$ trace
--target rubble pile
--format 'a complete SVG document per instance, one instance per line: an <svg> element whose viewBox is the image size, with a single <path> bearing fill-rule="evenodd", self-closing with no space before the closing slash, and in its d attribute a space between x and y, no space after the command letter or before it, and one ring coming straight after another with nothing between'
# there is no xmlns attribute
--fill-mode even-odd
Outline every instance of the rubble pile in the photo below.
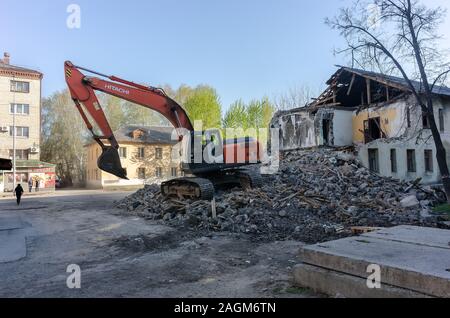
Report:
<svg viewBox="0 0 450 318"><path fill-rule="evenodd" d="M310 244L351 235L353 226L387 227L403 224L431 226L440 226L438 218L430 214L432 206L445 201L445 195L437 188L419 185L420 180L413 182L402 182L389 178L380 177L362 166L351 152L322 149L314 151L298 150L284 153L277 174L264 176L264 185L260 188L245 191L239 188L226 191L217 191L214 202L182 200L163 197L157 185L150 185L117 203L117 207L148 219L159 220L169 225L207 231L222 231L251 234L255 239L270 240L296 239Z"/></svg>

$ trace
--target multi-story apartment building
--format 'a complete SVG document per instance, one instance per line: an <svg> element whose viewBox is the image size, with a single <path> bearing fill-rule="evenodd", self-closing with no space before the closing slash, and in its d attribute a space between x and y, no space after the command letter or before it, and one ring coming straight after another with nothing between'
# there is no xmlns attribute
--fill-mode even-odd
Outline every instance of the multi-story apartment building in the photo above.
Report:
<svg viewBox="0 0 450 318"><path fill-rule="evenodd" d="M34 182L34 189L38 183L39 189L54 189L54 166L40 161L41 105L41 85L43 74L38 71L17 66L10 64L10 55L6 52L4 56L0 61L0 157L14 159L14 147L15 145L16 173L16 183L22 183L24 188L28 188L27 184L31 177ZM12 172L2 172L0 178L0 191L4 190L11 191L14 183Z"/></svg>

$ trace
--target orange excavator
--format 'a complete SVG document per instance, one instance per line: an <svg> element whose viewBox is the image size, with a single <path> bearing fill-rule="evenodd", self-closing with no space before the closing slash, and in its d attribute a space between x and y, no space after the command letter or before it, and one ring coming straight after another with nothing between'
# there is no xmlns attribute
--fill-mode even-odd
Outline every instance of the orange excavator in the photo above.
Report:
<svg viewBox="0 0 450 318"><path fill-rule="evenodd" d="M153 110L164 116L176 129L178 141L188 147L188 153L181 162L181 168L185 176L161 183L161 190L164 195L169 196L187 197L197 199L208 200L213 198L216 186L234 184L240 185L244 188L259 187L262 182L261 175L257 169L245 169L250 165L260 163L261 153L261 148L258 141L248 137L222 141L220 134L212 134L207 131L196 132L185 110L176 102L165 94L163 89L141 85L113 76L109 76L86 68L75 65L69 61L65 61L65 77L72 98L78 110L96 142L100 145L102 152L97 162L99 168L104 171L123 179L127 179L126 170L122 167L118 151L119 145L109 124L97 97L94 91L99 91L117 97ZM95 133L86 113L95 121L102 135ZM206 159L202 156L198 161L198 154L203 155L205 151L213 155L215 160ZM85 75L80 71L84 71L99 77Z"/></svg>

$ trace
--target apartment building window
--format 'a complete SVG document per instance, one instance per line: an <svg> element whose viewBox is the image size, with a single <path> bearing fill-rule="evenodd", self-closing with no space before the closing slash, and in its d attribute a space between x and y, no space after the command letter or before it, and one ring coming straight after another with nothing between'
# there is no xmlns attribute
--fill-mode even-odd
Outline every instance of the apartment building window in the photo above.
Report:
<svg viewBox="0 0 450 318"><path fill-rule="evenodd" d="M25 115L29 115L30 108L29 104L11 104L10 107L10 113L13 114Z"/></svg>
<svg viewBox="0 0 450 318"><path fill-rule="evenodd" d="M138 179L145 180L146 178L146 169L144 168L138 168Z"/></svg>
<svg viewBox="0 0 450 318"><path fill-rule="evenodd" d="M139 147L137 153L137 157L141 159L143 159L145 156L145 148L141 147Z"/></svg>
<svg viewBox="0 0 450 318"><path fill-rule="evenodd" d="M156 159L162 159L163 157L163 149L161 148L155 148L155 155Z"/></svg>
<svg viewBox="0 0 450 318"><path fill-rule="evenodd" d="M119 150L119 154L120 158L127 158L127 148L125 147L120 147Z"/></svg>
<svg viewBox="0 0 450 318"><path fill-rule="evenodd" d="M433 162L433 151L431 150L425 150L424 153L425 171L428 172L432 172L434 171Z"/></svg>
<svg viewBox="0 0 450 318"><path fill-rule="evenodd" d="M369 149L368 152L369 163L369 167L370 171L378 173L379 171L379 164L378 149Z"/></svg>
<svg viewBox="0 0 450 318"><path fill-rule="evenodd" d="M393 173L397 173L397 156L396 149L391 149L390 152L391 168L391 172Z"/></svg>
<svg viewBox="0 0 450 318"><path fill-rule="evenodd" d="M415 150L413 150L409 149L408 151L407 149L407 168L408 172L412 173L416 172L416 165Z"/></svg>
<svg viewBox="0 0 450 318"><path fill-rule="evenodd" d="M13 79L10 83L10 91L13 92L29 93L30 89L30 84L29 82L19 81L14 81Z"/></svg>
<svg viewBox="0 0 450 318"><path fill-rule="evenodd" d="M162 169L161 167L157 167L155 170L155 175L157 178L161 178L162 176Z"/></svg>
<svg viewBox="0 0 450 318"><path fill-rule="evenodd" d="M29 127L17 126L16 127L16 136L19 137L24 137L28 138L29 136ZM10 134L11 138L13 136L13 132L14 130L12 126L9 128Z"/></svg>
<svg viewBox="0 0 450 318"><path fill-rule="evenodd" d="M430 126L428 118L427 113L423 113L422 116L423 129L430 129Z"/></svg>
<svg viewBox="0 0 450 318"><path fill-rule="evenodd" d="M443 109L439 109L439 124L440 132L445 132L445 128L444 115L444 111Z"/></svg>
<svg viewBox="0 0 450 318"><path fill-rule="evenodd" d="M16 149L16 159L21 160L28 160L29 158L29 151L25 149ZM14 150L10 149L9 152L10 159L11 158L13 158Z"/></svg>
<svg viewBox="0 0 450 318"><path fill-rule="evenodd" d="M177 169L176 167L172 167L171 170L171 176L173 177L177 177L178 174Z"/></svg>
<svg viewBox="0 0 450 318"><path fill-rule="evenodd" d="M411 112L409 107L408 106L406 111L407 123L407 128L411 128Z"/></svg>

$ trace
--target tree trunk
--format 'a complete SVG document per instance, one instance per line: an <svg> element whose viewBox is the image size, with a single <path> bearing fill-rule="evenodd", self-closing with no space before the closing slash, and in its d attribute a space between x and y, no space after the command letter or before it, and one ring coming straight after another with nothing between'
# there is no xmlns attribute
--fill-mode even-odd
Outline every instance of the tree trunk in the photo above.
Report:
<svg viewBox="0 0 450 318"><path fill-rule="evenodd" d="M434 113L428 109L427 114L427 118L429 122L432 134L436 148L436 157L439 167L442 178L443 187L447 197L447 200L450 204L450 174L446 158L446 150L444 146L441 138L440 133L437 127L434 115ZM431 110L433 106L431 103Z"/></svg>

